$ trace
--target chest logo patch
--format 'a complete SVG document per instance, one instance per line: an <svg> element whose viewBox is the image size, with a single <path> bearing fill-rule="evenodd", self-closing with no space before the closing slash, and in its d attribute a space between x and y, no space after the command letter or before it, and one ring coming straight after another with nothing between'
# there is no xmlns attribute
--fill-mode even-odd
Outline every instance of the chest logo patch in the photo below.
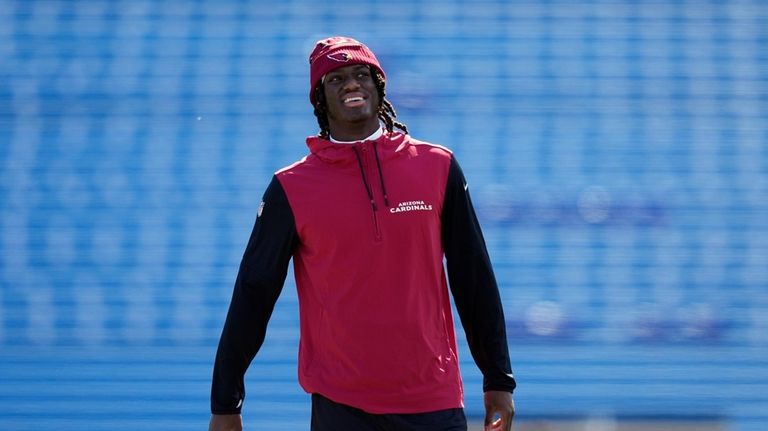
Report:
<svg viewBox="0 0 768 431"><path fill-rule="evenodd" d="M418 200L416 201L407 201L398 203L396 207L389 208L390 213L398 213L414 211L431 211L434 207L430 204L428 204L423 201Z"/></svg>

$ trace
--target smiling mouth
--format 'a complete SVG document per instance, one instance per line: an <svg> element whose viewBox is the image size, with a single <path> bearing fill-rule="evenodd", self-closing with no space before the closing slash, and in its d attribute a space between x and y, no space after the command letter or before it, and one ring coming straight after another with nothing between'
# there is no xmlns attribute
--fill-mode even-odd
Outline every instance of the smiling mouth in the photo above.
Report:
<svg viewBox="0 0 768 431"><path fill-rule="evenodd" d="M343 103L345 106L352 107L356 107L361 106L365 103L365 99L364 98L359 96L354 96L356 97L348 97L343 99Z"/></svg>

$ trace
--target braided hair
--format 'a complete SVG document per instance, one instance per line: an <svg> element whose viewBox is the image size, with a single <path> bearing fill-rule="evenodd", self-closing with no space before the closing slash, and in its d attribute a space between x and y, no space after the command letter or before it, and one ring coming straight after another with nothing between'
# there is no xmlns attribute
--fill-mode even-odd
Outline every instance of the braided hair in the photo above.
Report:
<svg viewBox="0 0 768 431"><path fill-rule="evenodd" d="M378 117L384 124L387 131L392 133L395 127L408 134L407 125L396 120L397 115L393 105L390 101L386 99L385 84L385 78L376 70L372 68L371 69L380 102L378 109ZM314 94L316 102L314 108L314 115L316 116L320 130L318 136L326 139L330 139L330 127L328 119L327 103L325 97L323 84L321 82L314 90Z"/></svg>

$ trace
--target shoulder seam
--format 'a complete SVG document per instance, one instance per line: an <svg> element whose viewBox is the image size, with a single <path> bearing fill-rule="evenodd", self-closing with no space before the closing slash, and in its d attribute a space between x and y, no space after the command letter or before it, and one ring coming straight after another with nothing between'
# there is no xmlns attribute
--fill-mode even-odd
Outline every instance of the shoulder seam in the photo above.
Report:
<svg viewBox="0 0 768 431"><path fill-rule="evenodd" d="M442 145L432 143L428 142L422 141L412 138L409 137L408 142L409 143L413 145L422 145L445 151L448 155L453 155L453 152L448 148Z"/></svg>
<svg viewBox="0 0 768 431"><path fill-rule="evenodd" d="M277 175L287 172L305 163L308 156L304 156L299 160L276 171L274 174Z"/></svg>

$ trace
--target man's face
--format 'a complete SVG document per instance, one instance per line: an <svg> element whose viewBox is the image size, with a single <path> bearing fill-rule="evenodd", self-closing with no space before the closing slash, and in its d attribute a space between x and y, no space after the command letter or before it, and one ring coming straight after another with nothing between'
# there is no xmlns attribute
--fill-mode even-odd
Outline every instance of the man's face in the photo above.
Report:
<svg viewBox="0 0 768 431"><path fill-rule="evenodd" d="M340 128L359 127L364 124L369 123L378 127L378 117L379 97L371 70L368 65L353 65L335 69L324 76L324 93L326 100L329 122L333 128Z"/></svg>

